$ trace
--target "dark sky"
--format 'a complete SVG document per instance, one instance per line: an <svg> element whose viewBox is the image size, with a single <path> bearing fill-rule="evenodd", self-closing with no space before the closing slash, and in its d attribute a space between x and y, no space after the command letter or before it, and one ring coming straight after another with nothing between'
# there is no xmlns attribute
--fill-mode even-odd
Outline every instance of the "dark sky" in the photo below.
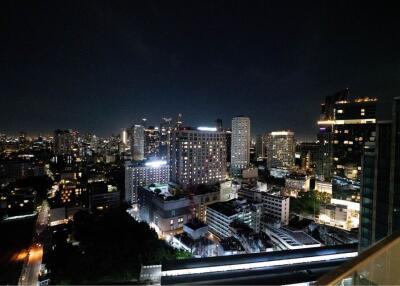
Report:
<svg viewBox="0 0 400 286"><path fill-rule="evenodd" d="M157 124L161 117L170 117L182 112L186 123L191 125L210 124L219 116L227 126L234 115L244 114L251 116L253 134L282 128L294 130L300 138L312 138L315 133L320 104L325 96L347 87L354 96L378 96L383 110L388 110L391 98L400 95L400 17L396 8L387 6L391 1L376 1L372 4L362 1L202 1L164 1L13 1L0 3L0 132L47 132L59 128L75 128L84 132L89 131L102 135L115 133L145 116L151 124Z"/></svg>

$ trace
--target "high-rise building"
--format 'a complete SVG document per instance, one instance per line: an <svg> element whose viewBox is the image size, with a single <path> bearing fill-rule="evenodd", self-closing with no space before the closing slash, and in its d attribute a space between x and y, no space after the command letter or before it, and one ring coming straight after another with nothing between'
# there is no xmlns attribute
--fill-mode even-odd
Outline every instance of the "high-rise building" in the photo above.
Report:
<svg viewBox="0 0 400 286"><path fill-rule="evenodd" d="M265 144L266 146L265 137L264 135L257 135L256 140L256 157L261 158L265 157Z"/></svg>
<svg viewBox="0 0 400 286"><path fill-rule="evenodd" d="M320 132L318 138L321 145L321 150L320 161L317 168L318 175L329 175L329 170L325 167L331 167L330 176L337 176L353 180L359 180L361 172L361 158L364 148L365 142L374 140L372 134L375 130L376 114L376 106L377 98L367 98L369 97L350 99L348 88L336 95L327 97L321 109L321 119L318 123L320 126ZM328 163L324 165L324 158Z"/></svg>
<svg viewBox="0 0 400 286"><path fill-rule="evenodd" d="M319 143L313 142L303 142L298 145L297 146L297 150L300 156L301 169L306 170L314 169L316 165L316 163L319 157L319 150L320 146Z"/></svg>
<svg viewBox="0 0 400 286"><path fill-rule="evenodd" d="M55 153L58 155L62 155L71 154L72 152L73 147L75 138L74 137L74 132L70 130L64 130L56 129L54 133L54 141Z"/></svg>
<svg viewBox="0 0 400 286"><path fill-rule="evenodd" d="M135 161L139 161L144 159L144 127L141 125L134 125L131 130L131 151L132 159Z"/></svg>
<svg viewBox="0 0 400 286"><path fill-rule="evenodd" d="M317 143L319 147L318 155L316 161L316 174L323 180L329 180L332 175L332 151L333 143L332 145L333 139L332 127L329 123L325 124L320 123L319 127L319 131L317 135Z"/></svg>
<svg viewBox="0 0 400 286"><path fill-rule="evenodd" d="M137 191L138 187L143 186L147 186L151 184L165 184L169 182L169 166L166 161L149 161L143 162L134 162L126 163L125 168L125 200L129 203L137 204Z"/></svg>
<svg viewBox="0 0 400 286"><path fill-rule="evenodd" d="M144 154L145 158L149 159L150 158L158 158L160 153L160 132L158 127L150 126L144 129L144 138L145 136L144 143Z"/></svg>
<svg viewBox="0 0 400 286"><path fill-rule="evenodd" d="M224 180L226 176L226 140L225 133L219 131L214 127L200 127L196 129L190 128L181 128L177 130L173 130L171 134L171 151L170 158L171 172L170 176L172 181L185 186L203 184L212 184Z"/></svg>
<svg viewBox="0 0 400 286"><path fill-rule="evenodd" d="M250 162L250 150L251 140L250 138L251 134L250 117L239 116L232 119L232 128L231 151L231 169L234 174L248 167Z"/></svg>
<svg viewBox="0 0 400 286"><path fill-rule="evenodd" d="M160 125L159 132L160 130L160 138L159 155L160 159L169 161L170 155L170 135L172 128L171 123L172 119L170 118L162 118Z"/></svg>
<svg viewBox="0 0 400 286"><path fill-rule="evenodd" d="M295 149L296 145L294 135L294 133L290 131L275 131L268 134L267 139L267 167L270 168L282 167L285 168L291 168L294 166L295 158Z"/></svg>
<svg viewBox="0 0 400 286"><path fill-rule="evenodd" d="M394 98L392 121L388 121L378 122L376 129L376 139L374 145L370 144L365 146L365 152L363 158L363 169L361 181L361 207L359 237L359 241L360 249L364 249L383 238L395 232L400 230L400 97Z"/></svg>

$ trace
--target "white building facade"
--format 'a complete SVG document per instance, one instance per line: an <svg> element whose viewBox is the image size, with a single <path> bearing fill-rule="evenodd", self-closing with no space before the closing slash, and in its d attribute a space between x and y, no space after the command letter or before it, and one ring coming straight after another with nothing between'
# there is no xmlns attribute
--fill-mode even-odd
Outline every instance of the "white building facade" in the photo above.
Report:
<svg viewBox="0 0 400 286"><path fill-rule="evenodd" d="M147 186L151 184L165 184L169 182L169 166L166 161L148 161L150 162L132 163L127 163L125 166L125 199L128 203L133 204L137 203L137 188L140 186Z"/></svg>

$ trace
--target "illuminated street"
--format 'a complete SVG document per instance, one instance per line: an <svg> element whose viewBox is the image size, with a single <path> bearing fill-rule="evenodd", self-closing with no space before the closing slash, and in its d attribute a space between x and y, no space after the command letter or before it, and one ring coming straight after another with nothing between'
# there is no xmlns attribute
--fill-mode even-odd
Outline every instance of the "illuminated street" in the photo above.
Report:
<svg viewBox="0 0 400 286"><path fill-rule="evenodd" d="M18 285L38 285L38 278L42 261L43 255L43 246L39 243L34 243L31 247L28 253L28 262L24 265L19 281ZM44 201L40 207L40 211L37 218L36 227L36 234L39 235L47 226L49 216L48 215L49 211L49 207L47 201ZM21 256L22 254L18 255Z"/></svg>

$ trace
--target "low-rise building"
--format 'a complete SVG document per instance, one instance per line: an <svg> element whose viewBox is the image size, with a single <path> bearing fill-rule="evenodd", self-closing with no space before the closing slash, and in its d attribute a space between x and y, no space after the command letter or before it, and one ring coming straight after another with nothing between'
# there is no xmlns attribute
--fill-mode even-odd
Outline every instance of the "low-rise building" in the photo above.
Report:
<svg viewBox="0 0 400 286"><path fill-rule="evenodd" d="M206 221L209 226L209 231L221 238L226 238L231 237L233 233L231 227L232 223L237 220L242 222L246 224L256 232L260 231L261 226L262 204L249 203L244 199L236 199L225 202L220 202L212 204L207 207L207 212Z"/></svg>
<svg viewBox="0 0 400 286"><path fill-rule="evenodd" d="M264 214L274 219L284 225L288 225L289 223L290 200L290 198L288 197L275 194L273 194L266 192L262 192L261 195L262 195L262 199L264 210Z"/></svg>
<svg viewBox="0 0 400 286"><path fill-rule="evenodd" d="M359 222L360 204L355 202L347 201L345 200L331 199L331 204L325 205L320 205L319 223L341 228L348 231L352 229L358 228Z"/></svg>
<svg viewBox="0 0 400 286"><path fill-rule="evenodd" d="M331 195L332 195L332 183L330 182L316 181L315 184L315 190L319 192L327 193Z"/></svg>
<svg viewBox="0 0 400 286"><path fill-rule="evenodd" d="M271 226L268 226L265 231L268 236L269 236L276 247L281 250L301 249L304 248L319 247L321 246L320 242L319 242L309 235L302 231L298 230L292 230L288 228L283 227L279 228Z"/></svg>
<svg viewBox="0 0 400 286"><path fill-rule="evenodd" d="M139 215L141 220L145 221L153 227L160 236L174 235L183 232L183 225L189 221L192 217L191 203L191 199L183 194L181 190L176 189L168 184L153 184L147 187L138 187L138 197Z"/></svg>
<svg viewBox="0 0 400 286"><path fill-rule="evenodd" d="M89 192L89 208L92 210L99 210L99 211L118 207L120 204L120 193L117 188L118 187L102 182L98 182L89 184L87 188Z"/></svg>

